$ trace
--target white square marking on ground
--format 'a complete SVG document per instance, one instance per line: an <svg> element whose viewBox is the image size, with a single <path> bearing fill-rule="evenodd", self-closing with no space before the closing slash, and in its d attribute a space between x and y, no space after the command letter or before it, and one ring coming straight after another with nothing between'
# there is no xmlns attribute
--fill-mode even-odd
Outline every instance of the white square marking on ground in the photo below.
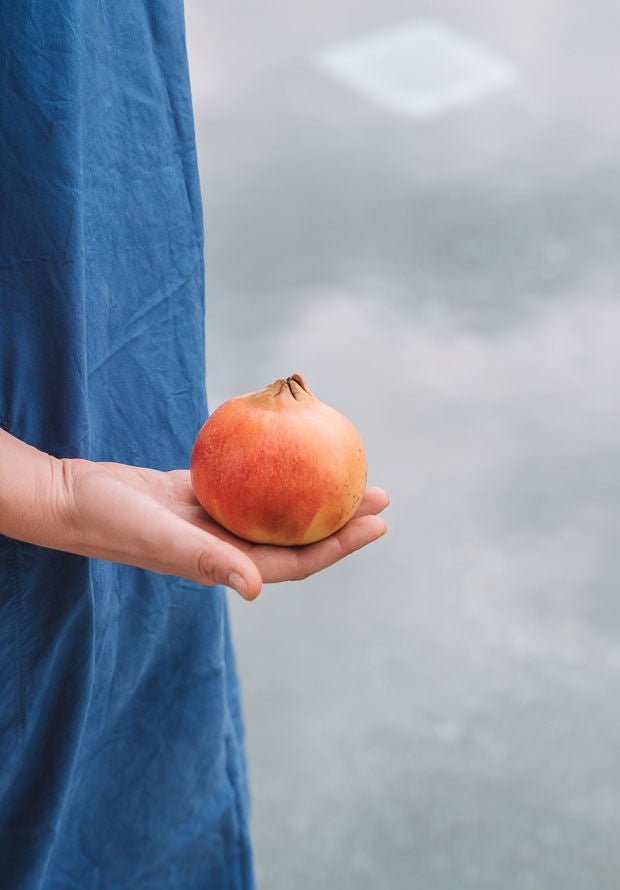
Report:
<svg viewBox="0 0 620 890"><path fill-rule="evenodd" d="M517 70L509 61L439 21L430 19L405 23L396 27L371 33L358 39L340 43L326 48L318 54L318 66L323 72L385 108L399 114L420 118L431 117L453 107L472 103L490 93L510 87L518 80Z"/></svg>

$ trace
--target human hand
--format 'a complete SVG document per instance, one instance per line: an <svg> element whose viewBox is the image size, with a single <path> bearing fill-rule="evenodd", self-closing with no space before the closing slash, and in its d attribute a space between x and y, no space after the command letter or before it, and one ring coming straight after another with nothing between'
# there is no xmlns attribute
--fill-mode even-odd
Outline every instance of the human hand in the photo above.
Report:
<svg viewBox="0 0 620 890"><path fill-rule="evenodd" d="M210 519L195 499L188 470L165 472L114 463L95 463L78 459L52 462L53 488L55 495L55 527L61 530L62 541L46 545L83 555L133 565L160 573L177 575L205 585L221 583L233 588L249 601L257 597L264 582L302 579L323 569L382 536L386 530L385 521L377 515L388 505L388 496L379 488L369 488L355 517L336 533L318 543L292 548L252 544L234 536Z"/></svg>

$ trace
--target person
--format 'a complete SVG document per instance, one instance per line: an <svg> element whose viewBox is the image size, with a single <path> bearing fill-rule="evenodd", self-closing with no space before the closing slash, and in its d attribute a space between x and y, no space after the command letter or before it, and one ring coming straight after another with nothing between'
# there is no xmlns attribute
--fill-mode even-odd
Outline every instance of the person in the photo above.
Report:
<svg viewBox="0 0 620 890"><path fill-rule="evenodd" d="M265 582L304 578L383 535L386 525L378 515L388 501L381 489L370 489L357 516L334 537L302 549L246 545L211 522L193 497L187 466L193 440L207 413L205 390L203 228L181 0L47 1L12 0L1 7L0 28L0 872L2 890L178 890L249 890L254 883L248 823L248 790L238 684L226 610L225 584L251 601Z"/></svg>

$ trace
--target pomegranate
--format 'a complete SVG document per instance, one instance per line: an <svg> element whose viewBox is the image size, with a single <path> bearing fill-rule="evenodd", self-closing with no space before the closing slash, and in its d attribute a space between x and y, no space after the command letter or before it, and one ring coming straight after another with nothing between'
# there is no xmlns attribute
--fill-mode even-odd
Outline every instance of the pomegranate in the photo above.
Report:
<svg viewBox="0 0 620 890"><path fill-rule="evenodd" d="M298 373L257 391L230 399L215 410L199 432L192 451L190 467L192 484L197 499L208 514L230 532L250 542L283 545L303 545L322 539L342 527L356 512L366 489L367 465L365 451L359 433L347 418L315 397Z"/></svg>

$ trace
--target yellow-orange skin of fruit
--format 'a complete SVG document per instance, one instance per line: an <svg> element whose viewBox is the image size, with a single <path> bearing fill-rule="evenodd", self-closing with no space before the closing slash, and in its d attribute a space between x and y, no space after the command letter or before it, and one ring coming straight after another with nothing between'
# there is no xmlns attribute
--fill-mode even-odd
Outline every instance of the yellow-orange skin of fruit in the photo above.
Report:
<svg viewBox="0 0 620 890"><path fill-rule="evenodd" d="M326 537L341 528L356 512L366 489L367 465L365 451L359 434L351 422L340 413L319 401L311 392L299 374L279 380L259 391L231 399L216 409L200 430L193 448L190 465L192 486L198 500L209 516L233 534L251 542L291 546L311 543Z"/></svg>

